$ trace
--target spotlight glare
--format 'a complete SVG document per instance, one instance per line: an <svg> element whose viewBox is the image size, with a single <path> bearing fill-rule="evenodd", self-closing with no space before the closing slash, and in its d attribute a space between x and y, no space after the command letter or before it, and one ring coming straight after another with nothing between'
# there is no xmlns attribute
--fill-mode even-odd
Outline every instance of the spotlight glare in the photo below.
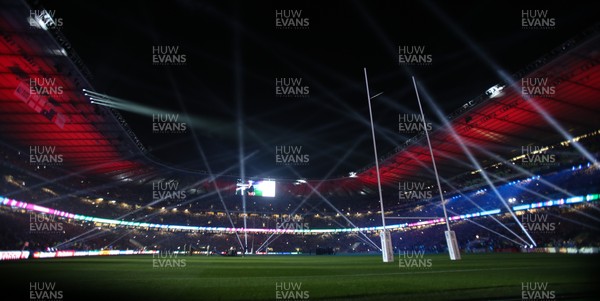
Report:
<svg viewBox="0 0 600 301"><path fill-rule="evenodd" d="M500 96L502 89L503 91L504 86L496 85L493 86L487 90L486 90L485 94L489 96L490 98L494 98Z"/></svg>

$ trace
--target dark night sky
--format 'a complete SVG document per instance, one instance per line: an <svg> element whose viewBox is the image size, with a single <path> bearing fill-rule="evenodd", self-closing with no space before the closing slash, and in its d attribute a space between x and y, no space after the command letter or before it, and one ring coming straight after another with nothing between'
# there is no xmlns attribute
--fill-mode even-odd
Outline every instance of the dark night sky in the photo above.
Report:
<svg viewBox="0 0 600 301"><path fill-rule="evenodd" d="M204 123L180 134L153 134L151 116L122 112L127 121L145 146L160 160L176 166L206 170L192 131L205 152L214 173L233 166L229 173L238 173L238 111L243 114L244 153L258 152L246 164L246 174L255 176L324 178L328 174L339 176L373 163L373 157L363 73L363 66L369 70L371 93L385 92L372 101L380 155L386 153L410 137L398 133L398 113L414 113L417 107L408 72L398 64L398 45L425 46L425 53L432 55L432 65L411 67L409 72L417 77L447 114L501 81L495 70L482 59L434 13L435 7L511 75L599 20L589 1L532 1L510 4L504 1L431 1L428 6L424 1L181 1L118 1L47 1L40 2L63 19L63 31L94 76L93 84L97 91L144 105L193 116ZM275 163L275 146L302 145L302 153L311 156L308 165L292 167L299 175ZM302 83L310 88L309 98L280 98L275 95L275 77L302 78ZM186 54L186 64L181 66L156 66L152 64L152 47L160 45L179 46L179 53ZM521 13L523 9L548 10L548 16L556 19L556 27L552 29L521 29ZM304 29L279 29L275 27L275 10L302 10L302 18L309 18L309 27Z"/></svg>

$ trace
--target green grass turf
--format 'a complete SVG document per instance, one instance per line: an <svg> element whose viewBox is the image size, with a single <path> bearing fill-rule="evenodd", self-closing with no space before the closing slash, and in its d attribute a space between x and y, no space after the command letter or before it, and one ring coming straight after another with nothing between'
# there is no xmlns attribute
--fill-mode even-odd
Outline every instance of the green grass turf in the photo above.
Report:
<svg viewBox="0 0 600 301"><path fill-rule="evenodd" d="M306 291L310 300L521 300L522 282L548 282L548 291L554 291L558 300L599 300L598 279L600 272L600 255L534 254L463 254L462 261L451 261L445 255L425 255L424 259L431 259L431 268L400 268L397 256L395 263L381 263L381 256L259 256L233 257L179 256L178 259L185 259L185 267L175 268L154 268L152 256L91 257L0 262L0 275L3 293L9 290L14 293L18 300L29 300L29 282L56 282L56 290L63 291L63 301L79 300L276 300L276 284L284 282L302 286L299 291Z"/></svg>

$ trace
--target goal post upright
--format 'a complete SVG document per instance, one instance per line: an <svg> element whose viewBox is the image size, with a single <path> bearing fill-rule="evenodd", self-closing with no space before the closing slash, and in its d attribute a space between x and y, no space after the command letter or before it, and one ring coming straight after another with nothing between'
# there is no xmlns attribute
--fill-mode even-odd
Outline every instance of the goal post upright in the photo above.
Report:
<svg viewBox="0 0 600 301"><path fill-rule="evenodd" d="M364 67L364 73L366 88L370 120L373 143L375 160L377 180L381 213L382 225L382 229L379 233L381 241L381 246L383 262L394 262L394 256L393 251L390 231L386 229L385 216L382 193L380 174L377 151L374 127L371 104L371 99L368 82L367 71Z"/></svg>
<svg viewBox="0 0 600 301"><path fill-rule="evenodd" d="M450 229L449 222L440 181L430 140L427 129L424 112L421 103L419 95L415 78L412 76L413 85L414 87L421 115L424 128L425 134L429 149L430 153L435 176L439 192L441 205L442 203L443 212L447 230L445 232L445 236L449 254L451 260L460 260L461 258L456 237L455 232Z"/></svg>

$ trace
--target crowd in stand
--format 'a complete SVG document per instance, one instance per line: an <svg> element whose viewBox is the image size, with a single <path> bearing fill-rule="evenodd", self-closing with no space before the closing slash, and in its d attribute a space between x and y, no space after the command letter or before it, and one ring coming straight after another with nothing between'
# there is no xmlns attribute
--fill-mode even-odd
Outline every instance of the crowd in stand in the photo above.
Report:
<svg viewBox="0 0 600 301"><path fill-rule="evenodd" d="M100 228L90 223L56 219L53 223L61 224L60 231L47 230L32 231L31 215L13 212L4 208L0 210L0 233L1 249L10 250L21 250L28 243L27 250L42 251L56 249L96 250L101 249L166 249L170 250L183 249L200 249L208 247L221 251L232 247L239 247L239 241L235 234L203 232L190 232L107 227ZM551 228L537 229L530 227L528 232L539 247L600 247L600 231L599 212L597 204L585 204L566 207L545 208L529 214L545 215L544 223L552 224ZM464 220L451 223L452 230L456 232L460 248L466 252L498 251L518 248L532 244L509 213L494 217L483 217L470 220ZM338 233L340 234L282 235L264 245L270 234L249 234L249 250L258 251L260 246L275 252L311 252L320 247L332 247L338 252L349 253L377 252L376 248L372 245L360 233ZM445 224L418 227L392 232L394 250L412 250L432 253L445 252L446 246L444 235ZM371 232L365 235L376 244L379 240L377 233ZM515 216L523 224L522 216ZM240 233L241 241L245 241Z"/></svg>
<svg viewBox="0 0 600 301"><path fill-rule="evenodd" d="M222 200L216 196L190 193L181 200L154 200L152 186L127 182L105 185L99 180L74 176L64 181L50 181L64 173L59 166L48 168L28 165L20 159L21 154L11 152L0 149L3 167L0 182L0 196L6 197L68 212L90 216L165 224L224 227L242 227L244 219L239 195L224 195ZM523 233L518 217L506 212L506 207L600 192L600 169L582 156L563 155L561 164L536 166L527 170L534 175L518 178L513 168L501 167L489 171L496 187L495 192L479 176L470 173L454 178L443 186L449 216L499 209L504 213L500 215L453 222L452 227L457 234L461 248L467 252L505 250L533 243ZM11 250L26 248L33 250L45 250L55 248L87 250L104 248L125 249L148 248L166 249L211 247L221 250L240 245L240 241L235 234L184 232L127 228L103 227L86 222L63 219L53 220L59 229L32 231L32 212L0 206L0 249ZM313 229L322 228L370 227L381 225L379 207L372 196L330 197L331 206L318 198L303 199L290 196L280 196L276 198L247 198L247 225L251 228L279 228L285 220ZM595 202L575 205L538 209L538 213L546 217L553 230L529 231L537 246L599 246L599 207ZM283 235L271 242L268 234L250 234L249 250L261 250L314 252L316 248L333 248L338 252L377 252L378 233L299 235ZM445 251L444 225L438 224L394 231L392 237L395 250L419 250L436 253ZM435 192L431 198L414 202L389 201L390 197L398 200L397 190L385 195L388 199L386 215L401 217L440 217L444 214ZM587 148L598 157L598 147L588 141ZM228 207L229 216L223 208L223 203Z"/></svg>

